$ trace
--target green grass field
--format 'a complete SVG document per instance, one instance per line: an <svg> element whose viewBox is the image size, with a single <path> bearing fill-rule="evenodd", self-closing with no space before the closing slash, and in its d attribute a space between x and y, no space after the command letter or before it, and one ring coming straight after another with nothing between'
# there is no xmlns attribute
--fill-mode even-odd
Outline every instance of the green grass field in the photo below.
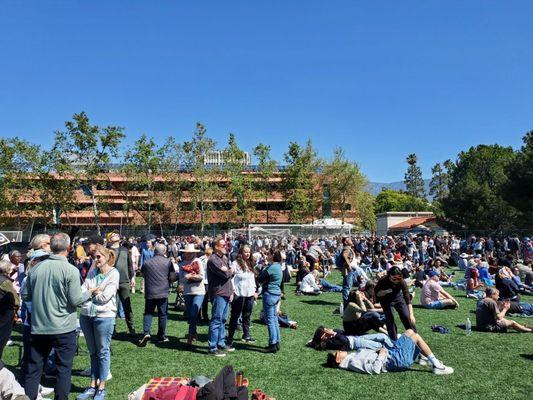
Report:
<svg viewBox="0 0 533 400"><path fill-rule="evenodd" d="M327 354L309 349L304 345L319 324L341 328L341 316L332 314L340 301L340 293L327 293L317 297L295 296L292 282L286 288L287 298L282 307L300 325L298 330L282 329L282 350L276 354L264 354L260 351L267 343L267 329L257 321L261 306L260 300L253 314L252 334L258 341L253 344L236 343L237 350L224 358L207 357L207 326L199 326L199 343L193 351L186 350L184 344L187 325L180 312L170 311L167 333L171 342L163 345L150 344L144 348L138 348L127 335L121 335L112 344L112 379L108 384L108 398L112 400L126 399L129 393L153 377L164 376L188 376L201 375L214 376L226 363L243 370L252 388L260 388L278 400L319 399L406 399L410 398L433 399L531 399L533 392L532 372L533 336L529 334L494 334L473 332L470 337L454 325L462 323L469 317L475 324L474 300L466 299L463 292L451 290L462 306L457 310L433 311L416 308L417 328L439 359L456 370L451 376L435 376L428 367L415 366L412 371L400 373L387 373L376 376L361 375L347 371L327 369L323 365ZM89 366L89 357L81 338L82 350L74 363L72 399L88 385L88 379L76 375ZM143 294L132 294L137 331L142 330ZM4 360L7 365L17 365L19 353L18 345L5 349ZM451 333L444 335L431 332L431 324L441 324L451 329ZM119 320L117 327L119 332L126 332L124 320ZM335 271L332 280L340 282L340 275ZM14 333L15 340L20 344L20 333ZM46 386L53 386L54 380L45 380ZM519 319L522 323L531 324L532 320ZM155 318L151 333L156 331ZM528 297L523 300L533 302L533 297ZM414 303L418 304L418 292Z"/></svg>

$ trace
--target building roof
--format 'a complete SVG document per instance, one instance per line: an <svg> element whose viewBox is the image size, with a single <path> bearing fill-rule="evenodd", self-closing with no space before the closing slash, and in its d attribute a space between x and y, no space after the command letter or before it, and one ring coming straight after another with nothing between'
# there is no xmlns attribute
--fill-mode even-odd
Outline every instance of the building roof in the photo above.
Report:
<svg viewBox="0 0 533 400"><path fill-rule="evenodd" d="M407 220L389 227L389 229L408 229L413 228L426 223L431 222L436 220L436 219L435 215L431 217L419 217L411 218Z"/></svg>

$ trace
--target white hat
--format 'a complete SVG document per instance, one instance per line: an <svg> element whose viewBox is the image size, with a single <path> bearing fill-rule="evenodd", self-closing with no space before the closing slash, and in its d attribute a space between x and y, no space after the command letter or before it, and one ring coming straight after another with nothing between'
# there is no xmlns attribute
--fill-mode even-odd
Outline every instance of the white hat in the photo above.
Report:
<svg viewBox="0 0 533 400"><path fill-rule="evenodd" d="M195 248L194 244L190 243L191 244L186 244L185 248L179 251L186 253L196 253L200 251Z"/></svg>
<svg viewBox="0 0 533 400"><path fill-rule="evenodd" d="M465 253L461 253L460 256L462 258L467 258L471 257L471 256Z"/></svg>

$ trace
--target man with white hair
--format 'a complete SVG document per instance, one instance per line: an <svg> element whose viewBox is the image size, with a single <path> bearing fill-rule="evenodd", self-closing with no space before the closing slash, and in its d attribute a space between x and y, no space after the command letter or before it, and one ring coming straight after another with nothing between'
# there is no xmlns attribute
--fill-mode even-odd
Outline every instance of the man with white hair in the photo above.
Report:
<svg viewBox="0 0 533 400"><path fill-rule="evenodd" d="M85 292L81 292L79 270L67 261L67 257L70 245L70 237L64 233L57 233L51 239L50 245L52 253L48 258L29 271L22 295L25 302L32 302L31 338L25 386L26 395L32 400L37 398L39 391L39 385L44 363L53 348L56 354L57 378L55 388L55 400L67 400L71 389L71 376L73 361L76 351L77 306L82 304L97 293L98 288Z"/></svg>
<svg viewBox="0 0 533 400"><path fill-rule="evenodd" d="M157 243L154 249L154 257L144 262L141 268L141 272L145 280L145 306L143 322L143 338L138 342L139 347L144 347L151 339L150 331L153 317L157 306L158 325L157 340L161 343L168 342L166 335L166 326L168 310L168 300L170 284L176 280L176 274L172 262L165 256L166 252L166 246L161 243Z"/></svg>

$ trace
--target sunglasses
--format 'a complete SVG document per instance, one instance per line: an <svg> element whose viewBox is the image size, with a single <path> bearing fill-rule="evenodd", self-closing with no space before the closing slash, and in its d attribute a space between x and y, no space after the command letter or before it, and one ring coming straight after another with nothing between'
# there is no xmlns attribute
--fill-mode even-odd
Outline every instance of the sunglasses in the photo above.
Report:
<svg viewBox="0 0 533 400"><path fill-rule="evenodd" d="M96 255L95 258L98 259L104 258L104 256L100 255Z"/></svg>

